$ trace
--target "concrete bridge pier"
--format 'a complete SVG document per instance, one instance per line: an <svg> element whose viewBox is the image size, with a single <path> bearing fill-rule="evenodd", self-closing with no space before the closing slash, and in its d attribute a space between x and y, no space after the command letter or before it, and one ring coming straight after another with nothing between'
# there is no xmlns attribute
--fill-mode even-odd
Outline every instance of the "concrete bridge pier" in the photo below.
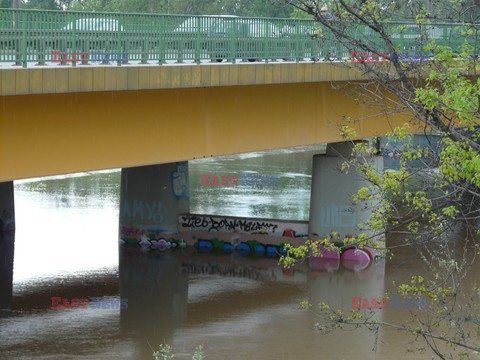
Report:
<svg viewBox="0 0 480 360"><path fill-rule="evenodd" d="M155 233L176 234L178 230L178 218L180 214L189 212L189 191L188 162L180 162L129 168L122 169L121 176L120 219L120 238L127 243L139 244L143 247L160 246L157 242L153 243L148 238L148 233Z"/></svg>
<svg viewBox="0 0 480 360"><path fill-rule="evenodd" d="M350 143L333 143L327 145L327 149L326 154L316 155L313 158L310 214L308 234L316 234L322 237L328 236L333 232L337 232L341 238L348 235L356 236L359 232L357 225L364 222L369 218L371 212L367 209L362 209L362 205L353 205L352 200L352 196L361 188L368 185L367 181L363 179L352 169L347 175L340 171L342 163L351 156L353 145ZM383 172L383 157L376 155L373 159L378 170Z"/></svg>
<svg viewBox="0 0 480 360"><path fill-rule="evenodd" d="M13 181L0 183L0 309L11 307L12 301L13 270L14 252L15 224L14 201L14 192Z"/></svg>

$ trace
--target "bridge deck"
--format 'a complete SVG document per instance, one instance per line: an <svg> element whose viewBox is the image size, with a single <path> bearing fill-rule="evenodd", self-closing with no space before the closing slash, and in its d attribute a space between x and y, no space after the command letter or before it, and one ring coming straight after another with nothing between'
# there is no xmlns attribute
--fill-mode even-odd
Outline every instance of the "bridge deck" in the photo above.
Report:
<svg viewBox="0 0 480 360"><path fill-rule="evenodd" d="M361 80L366 79L360 67L338 63L271 63L267 64L259 63L231 64L174 65L135 65L118 67L114 66L104 66L66 67L62 66L48 67L39 67L24 69L20 68L0 69L0 96L69 93L107 91L142 90L228 86L282 84L310 82L319 82Z"/></svg>

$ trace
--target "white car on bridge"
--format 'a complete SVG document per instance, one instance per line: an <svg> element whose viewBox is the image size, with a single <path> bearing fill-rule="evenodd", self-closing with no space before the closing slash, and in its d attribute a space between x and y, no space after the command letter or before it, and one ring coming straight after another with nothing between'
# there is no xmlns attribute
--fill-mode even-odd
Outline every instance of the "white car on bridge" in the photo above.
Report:
<svg viewBox="0 0 480 360"><path fill-rule="evenodd" d="M119 21L114 19L98 18L81 18L83 19L78 19L69 23L62 29L70 31L74 29L74 26L77 31L118 31L118 29L123 32L123 26L119 25Z"/></svg>

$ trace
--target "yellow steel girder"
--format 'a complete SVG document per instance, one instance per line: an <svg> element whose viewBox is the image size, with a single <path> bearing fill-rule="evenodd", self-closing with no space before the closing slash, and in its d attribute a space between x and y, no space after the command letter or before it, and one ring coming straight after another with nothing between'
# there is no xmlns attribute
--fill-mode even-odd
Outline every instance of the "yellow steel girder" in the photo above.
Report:
<svg viewBox="0 0 480 360"><path fill-rule="evenodd" d="M340 141L339 126L346 124L345 116L367 119L355 123L359 139L383 134L404 121L401 117L374 116L378 110L356 105L353 99L342 92L332 89L330 82L289 84L148 90L97 92L12 96L0 96L0 182L24 178L114 168L137 166L187 160L205 157Z"/></svg>

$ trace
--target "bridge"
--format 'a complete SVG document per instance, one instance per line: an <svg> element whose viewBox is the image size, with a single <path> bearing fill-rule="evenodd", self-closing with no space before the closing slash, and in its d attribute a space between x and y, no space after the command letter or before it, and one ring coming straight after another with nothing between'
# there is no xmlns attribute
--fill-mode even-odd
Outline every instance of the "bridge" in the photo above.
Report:
<svg viewBox="0 0 480 360"><path fill-rule="evenodd" d="M189 214L188 183L188 160L206 157L341 141L339 129L348 117L365 119L354 124L360 140L382 135L406 120L399 116L388 116L359 105L343 91L335 90L332 83L347 89L351 80L368 80L359 64L345 64L349 51L326 36L327 32L312 20L239 18L235 17L117 14L12 10L0 10L0 181L0 234L0 253L4 260L0 269L0 288L11 294L11 267L13 263L14 208L13 181L18 179L122 167L121 205L120 210L121 240L138 243L177 238L194 239L192 229L179 229L179 218ZM328 145L326 155L314 156L310 223L306 224L276 224L278 243L300 241L291 239L292 228L297 228L297 233L327 234L340 228L342 234L356 233L356 223L366 220L368 212L359 208L353 208L355 216L347 219L342 211L349 207L349 194L365 185L361 180L338 174L336 170L343 158L336 156L349 150L337 145ZM393 38L406 50L421 49L424 39L412 24L392 24ZM428 34L446 44L458 45L457 27L451 24L436 24L427 29ZM225 243L231 243L234 232L222 238ZM363 36L368 35L368 29L355 28ZM351 191L331 191L332 183L338 188ZM382 169L382 158L377 158L378 169Z"/></svg>
<svg viewBox="0 0 480 360"><path fill-rule="evenodd" d="M332 81L339 84L352 80L367 80L360 64L348 63L352 52L333 38L329 31L314 21L305 19L247 18L228 16L195 16L47 11L1 9L0 14L0 96L3 100L0 109L0 182L18 179L83 171L164 163L213 156L340 141L338 129L346 116L370 118L356 125L360 139L382 134L391 128L391 122L380 120L372 110L356 106L347 96L331 88ZM392 23L387 26L399 53L420 52L429 40L456 48L463 43L461 24L432 24ZM348 30L360 39L368 39L370 47L379 50L371 60L388 63L391 59L378 36L365 26L357 26ZM140 118L143 126L135 126ZM152 131L159 132L155 139Z"/></svg>

